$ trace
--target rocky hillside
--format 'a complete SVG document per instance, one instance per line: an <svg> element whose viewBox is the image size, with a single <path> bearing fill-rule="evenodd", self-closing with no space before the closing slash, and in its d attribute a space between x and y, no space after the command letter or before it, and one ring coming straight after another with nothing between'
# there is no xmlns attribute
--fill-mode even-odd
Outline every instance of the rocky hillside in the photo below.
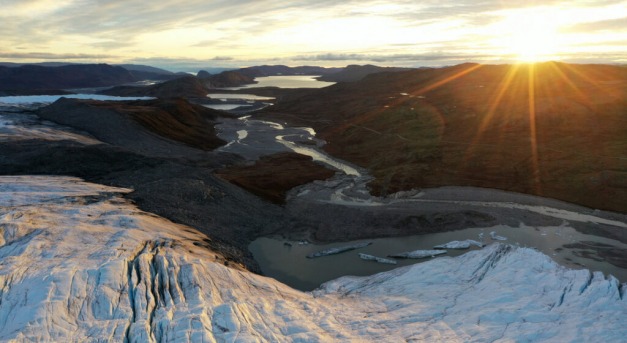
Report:
<svg viewBox="0 0 627 343"><path fill-rule="evenodd" d="M255 83L253 76L246 75L237 71L226 71L219 74L214 75L210 75L204 78L201 78L202 82L206 88L218 88L235 87Z"/></svg>
<svg viewBox="0 0 627 343"><path fill-rule="evenodd" d="M546 196L597 208L627 212L627 69L621 66L595 65L578 65L551 62L535 65L490 65L464 64L452 67L370 75L358 82L338 84L294 97L285 96L279 103L266 109L261 116L294 124L312 126L328 144L324 148L334 155L370 169L377 179L369 185L376 193L383 194L416 187L434 187L446 185L466 185L501 189Z"/></svg>
<svg viewBox="0 0 627 343"><path fill-rule="evenodd" d="M215 120L220 116L228 116L228 114L189 103L182 99L112 102L70 99L62 98L56 102L39 110L38 115L43 118L65 125L69 125L88 132L104 142L124 147L132 151L150 155L167 156L190 153L194 150L212 150L227 143L217 137L214 128Z"/></svg>

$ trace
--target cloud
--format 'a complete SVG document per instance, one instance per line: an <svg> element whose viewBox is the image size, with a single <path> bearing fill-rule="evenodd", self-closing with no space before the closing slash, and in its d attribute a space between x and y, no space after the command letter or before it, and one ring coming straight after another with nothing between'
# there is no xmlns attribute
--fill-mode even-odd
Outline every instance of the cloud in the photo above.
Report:
<svg viewBox="0 0 627 343"><path fill-rule="evenodd" d="M568 32L584 32L589 33L599 31L627 31L627 17L614 19L589 22L576 24L569 27L567 29Z"/></svg>
<svg viewBox="0 0 627 343"><path fill-rule="evenodd" d="M227 56L217 56L210 59L208 60L213 61L233 61L234 59L233 57Z"/></svg>
<svg viewBox="0 0 627 343"><path fill-rule="evenodd" d="M397 0L393 1L371 0L301 0L285 1L263 0L150 0L4 0L2 4L0 35L1 59L127 59L168 57L172 60L199 61L203 63L246 64L258 61L319 61L323 62L366 61L380 62L445 61L452 59L479 59L495 52L491 42L500 32L490 31L491 25L503 19L504 13L536 6L561 8L604 9L608 12L619 12L624 1L616 0L579 1L552 0L519 2L498 0ZM603 31L625 32L627 12L622 18L588 18L581 22L573 22L564 30L590 34ZM600 40L621 40L619 35Z"/></svg>
<svg viewBox="0 0 627 343"><path fill-rule="evenodd" d="M59 54L44 52L0 52L0 58L7 59L34 60L101 60L116 59L120 56L101 54Z"/></svg>
<svg viewBox="0 0 627 343"><path fill-rule="evenodd" d="M291 59L295 61L361 61L384 62L409 62L432 61L444 61L465 59L474 60L486 58L490 56L484 55L445 54L443 53L419 54L393 54L389 55L377 54L360 54L356 53L346 54L341 54L328 53L323 54L300 56L296 56Z"/></svg>

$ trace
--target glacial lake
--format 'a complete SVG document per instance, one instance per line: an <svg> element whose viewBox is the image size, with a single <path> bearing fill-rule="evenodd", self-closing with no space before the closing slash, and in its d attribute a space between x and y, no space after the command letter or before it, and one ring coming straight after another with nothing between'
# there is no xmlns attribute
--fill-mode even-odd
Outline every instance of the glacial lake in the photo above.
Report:
<svg viewBox="0 0 627 343"><path fill-rule="evenodd" d="M318 75L290 75L288 76L276 76L258 77L253 79L259 83L246 85L239 87L223 88L230 90L235 90L253 88L267 87L290 88L321 88L336 84L332 82L319 81L315 79Z"/></svg>
<svg viewBox="0 0 627 343"><path fill-rule="evenodd" d="M402 237L384 238L327 244L306 244L281 238L262 237L251 243L249 249L260 266L263 273L297 289L308 291L315 289L322 283L347 275L362 276L369 275L416 263L424 262L432 259L397 259L398 264L390 265L359 259L358 252L384 257L390 254L416 250L431 250L434 246L456 240L464 240L468 239L479 240L479 235L483 232L483 242L489 244L497 241L490 239L490 232L495 231L497 235L508 238L503 243L526 247L532 247L551 257L556 262L567 267L577 269L585 268L613 275L622 282L627 282L627 269L617 267L607 262L587 249L564 249L562 245L586 241L611 245L627 250L627 245L608 238L583 234L567 226L551 227L512 227L500 225L492 228L473 228L457 231ZM306 258L308 254L335 247L345 246L359 242L373 242L370 246L334 255L315 258ZM461 250L448 249L446 254L434 258L442 258L459 255L479 248L473 246L469 249Z"/></svg>
<svg viewBox="0 0 627 343"><path fill-rule="evenodd" d="M225 100L246 100L261 101L265 101L274 100L274 97L267 97L250 94L223 93L211 93L206 96L212 99Z"/></svg>

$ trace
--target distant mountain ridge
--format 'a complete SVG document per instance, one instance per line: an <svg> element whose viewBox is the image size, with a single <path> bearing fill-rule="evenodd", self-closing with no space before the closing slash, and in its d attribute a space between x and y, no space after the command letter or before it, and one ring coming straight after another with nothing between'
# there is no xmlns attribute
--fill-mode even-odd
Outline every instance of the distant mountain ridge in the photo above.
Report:
<svg viewBox="0 0 627 343"><path fill-rule="evenodd" d="M186 74L182 73L174 73L170 71L163 69L145 65L129 64L121 64L116 66L122 67L126 69L138 80L169 80L180 77Z"/></svg>
<svg viewBox="0 0 627 343"><path fill-rule="evenodd" d="M321 81L334 82L351 82L358 81L371 74L383 72L394 72L407 71L413 68L387 67L381 67L373 65L349 65L338 72L329 74L326 74L316 78Z"/></svg>
<svg viewBox="0 0 627 343"><path fill-rule="evenodd" d="M287 75L323 75L336 73L344 69L342 68L323 67L315 66L303 66L291 67L283 65L264 65L260 66L256 66L238 69L236 71L244 75L251 77Z"/></svg>
<svg viewBox="0 0 627 343"><path fill-rule="evenodd" d="M120 65L98 64L76 64L60 62L48 62L29 64L9 63L0 63L0 90L9 91L24 91L53 90L78 88L106 87L146 80L170 80L183 76L179 73L175 73L162 69L149 66L128 64Z"/></svg>
<svg viewBox="0 0 627 343"><path fill-rule="evenodd" d="M56 67L48 67L32 65L26 65L18 67L0 67L0 90L22 90L27 89L31 90L44 89L61 89L95 87L103 87L133 82L138 80L129 71L121 67L112 66L107 64L87 64L83 65L68 65Z"/></svg>
<svg viewBox="0 0 627 343"><path fill-rule="evenodd" d="M63 62L47 62L26 64L3 62L0 66L0 90L4 94L38 94L42 92L52 92L57 93L61 90L79 88L117 87L101 93L112 95L169 97L178 96L201 96L205 89L236 87L255 83L255 77L305 75L321 75L320 80L337 82L342 81L355 81L373 73L388 71L401 71L406 69L381 67L372 65L360 66L349 66L345 68L334 68L314 66L303 66L291 67L283 65L264 65L224 71L214 75L203 69L195 77L185 73L174 73L170 71L146 65L130 64L111 65L105 64L75 64ZM146 87L126 86L123 85L145 80L172 81L162 86L158 85Z"/></svg>

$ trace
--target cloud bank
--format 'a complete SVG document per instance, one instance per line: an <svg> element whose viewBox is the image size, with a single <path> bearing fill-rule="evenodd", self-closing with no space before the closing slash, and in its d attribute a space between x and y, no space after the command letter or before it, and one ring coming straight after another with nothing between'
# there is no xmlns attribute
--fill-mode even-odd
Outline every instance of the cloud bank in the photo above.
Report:
<svg viewBox="0 0 627 343"><path fill-rule="evenodd" d="M111 0L106 2L93 0L2 0L0 35L0 59L21 61L62 60L82 61L90 59L115 63L155 59L199 61L208 65L240 66L258 62L279 62L294 64L308 61L336 65L349 61L377 62L409 66L447 64L458 61L505 61L513 55L509 37L539 16L550 23L560 39L558 58L594 59L603 56L601 62L619 62L627 60L627 2L617 0L583 1L563 1L559 0L516 2L497 0L444 0L406 1L352 0L340 2L327 0L270 1L266 0L190 0L183 2L171 0L154 0L149 2L137 0Z"/></svg>

